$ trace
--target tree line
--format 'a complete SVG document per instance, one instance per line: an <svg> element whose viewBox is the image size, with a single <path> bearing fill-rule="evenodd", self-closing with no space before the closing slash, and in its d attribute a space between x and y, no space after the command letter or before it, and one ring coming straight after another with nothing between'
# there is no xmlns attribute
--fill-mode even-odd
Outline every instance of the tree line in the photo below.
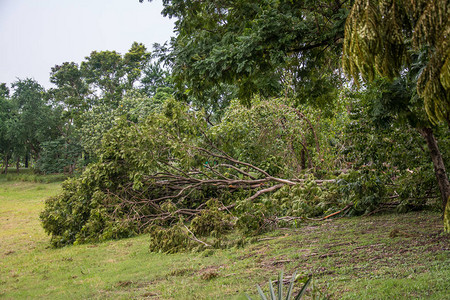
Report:
<svg viewBox="0 0 450 300"><path fill-rule="evenodd" d="M7 174L9 165L15 164L19 172L19 165L28 168L31 159L37 171L44 173L56 173L63 172L72 174L77 168L81 169L91 161L96 159L98 146L104 133L114 125L116 118L131 110L139 110L142 117L155 107L173 92L168 77L168 72L157 63L152 61L151 53L142 44L134 43L128 52L122 55L114 51L94 51L79 65L73 62L66 62L51 69L50 82L55 86L47 90L33 79L19 79L8 88L6 83L1 84L0 103L1 107L0 126L0 155L2 159L2 172Z"/></svg>

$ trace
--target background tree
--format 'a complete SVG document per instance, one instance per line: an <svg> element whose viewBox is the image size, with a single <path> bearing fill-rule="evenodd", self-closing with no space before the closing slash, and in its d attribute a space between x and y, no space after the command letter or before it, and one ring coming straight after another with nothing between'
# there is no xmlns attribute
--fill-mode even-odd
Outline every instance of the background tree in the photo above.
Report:
<svg viewBox="0 0 450 300"><path fill-rule="evenodd" d="M150 62L144 67L143 72L142 78L140 81L139 90L141 91L150 98L154 97L159 89L167 89L173 90L173 86L171 78L170 71L163 68L160 63L156 61L157 62Z"/></svg>
<svg viewBox="0 0 450 300"><path fill-rule="evenodd" d="M61 170L64 160L72 170L81 157L95 158L95 150L98 146L104 133L114 125L116 119L122 114L127 114L128 105L124 105L123 100L130 91L138 89L152 89L152 95L156 94L158 87L152 87L153 84L169 87L165 77L167 73L162 71L151 74L154 80L148 80L149 74L144 75L144 70L148 70L151 65L150 61L151 57L144 45L134 42L127 53L122 55L114 51L94 51L79 65L72 62L66 62L52 68L51 81L57 86L49 90L47 97L52 104L55 111L61 111L62 123L60 130L60 137L52 143L46 143L45 158L41 159L39 166L43 170ZM51 167L52 158L56 161L60 161L55 168ZM139 94L139 101L145 102L149 100ZM57 153L56 149L61 149L62 153ZM164 89L163 94L171 92ZM144 83L141 79L149 81ZM146 113L145 108L141 113ZM158 96L164 98L164 94Z"/></svg>
<svg viewBox="0 0 450 300"><path fill-rule="evenodd" d="M72 62L66 62L61 65L57 65L51 69L50 80L56 87L48 90L47 96L52 103L63 108L63 116L67 121L68 125L80 126L80 117L84 112L88 111L93 104L93 95L78 65Z"/></svg>
<svg viewBox="0 0 450 300"><path fill-rule="evenodd" d="M11 138L11 121L13 113L13 107L11 102L9 98L9 89L4 82L0 86L0 154L3 160L3 168L2 173L7 173L9 161L11 157L13 149L13 141Z"/></svg>
<svg viewBox="0 0 450 300"><path fill-rule="evenodd" d="M160 99L159 101L155 101L144 96L137 91L130 91L125 95L120 100L117 108L112 108L105 105L98 105L89 111L83 114L83 123L79 130L81 144L84 150L91 156L96 157L101 146L102 140L105 134L119 122L124 119L130 122L135 123L143 122L152 112L157 111L166 99Z"/></svg>
<svg viewBox="0 0 450 300"><path fill-rule="evenodd" d="M126 91L132 89L134 85L141 76L142 71L151 58L144 45L135 42L127 53L123 56L114 51L100 51L102 52L93 51L81 64L81 71L82 75L85 79L98 103L109 105L107 106L117 107L119 101Z"/></svg>
<svg viewBox="0 0 450 300"><path fill-rule="evenodd" d="M28 167L28 155L30 154L37 159L41 148L41 143L45 141L50 140L58 135L59 116L50 106L46 104L43 96L44 88L34 80L30 79L20 80L20 79L12 84L14 91L11 98L12 104L16 113L11 120L11 137L14 141L14 154L17 160L17 167L21 156L25 158L25 166Z"/></svg>

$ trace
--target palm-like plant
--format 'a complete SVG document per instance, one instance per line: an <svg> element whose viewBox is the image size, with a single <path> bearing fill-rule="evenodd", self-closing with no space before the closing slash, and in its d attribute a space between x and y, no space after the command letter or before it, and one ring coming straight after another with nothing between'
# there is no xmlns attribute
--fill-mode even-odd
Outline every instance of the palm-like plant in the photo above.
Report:
<svg viewBox="0 0 450 300"><path fill-rule="evenodd" d="M259 285L257 285L258 292L262 300L281 300L285 299L286 300L291 300L293 288L297 273L298 272L294 272L290 281L286 296L287 297L283 298L283 272L281 271L278 278L278 294L275 294L275 290L274 290L272 281L269 279L269 297L266 296ZM307 287L311 280L311 276L305 283L299 293L295 296L294 300L301 299L305 292ZM249 300L253 300L250 296L246 295Z"/></svg>

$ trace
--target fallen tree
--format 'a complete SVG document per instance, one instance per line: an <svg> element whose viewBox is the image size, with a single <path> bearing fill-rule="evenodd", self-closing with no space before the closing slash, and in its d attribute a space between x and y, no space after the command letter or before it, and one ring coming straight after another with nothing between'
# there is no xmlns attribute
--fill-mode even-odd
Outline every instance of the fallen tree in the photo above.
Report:
<svg viewBox="0 0 450 300"><path fill-rule="evenodd" d="M69 180L64 184L62 194L48 200L41 216L45 230L51 235L54 246L76 242L85 242L130 236L144 231L154 224L163 225L172 224L182 218L186 220L193 219L203 211L208 200L215 199L221 203L220 211L226 211L236 207L240 203L251 203L257 198L276 191L285 186L299 186L312 179L295 177L307 157L309 166L314 166L314 158L318 156L317 134L307 117L298 111L276 102L262 103L251 109L245 109L240 106L225 117L220 126L210 127L201 113L190 111L188 107L173 101L168 101L162 113L152 115L144 123L136 124L127 120L121 120L116 127L105 136L99 153L100 161L89 166L79 178ZM335 180L318 180L314 183L321 184Z"/></svg>
<svg viewBox="0 0 450 300"><path fill-rule="evenodd" d="M193 244L223 247L224 239L218 238L234 227L246 236L265 231L277 226L295 225L307 219L323 220L344 215L352 211L359 214L377 209L389 194L380 175L368 169L348 172L328 172L328 179L315 176L315 162L321 163L316 131L310 122L304 122L305 117L299 118L296 110L274 104L265 103L250 109L239 111L239 115L227 120L227 115L220 126L210 127L201 113L191 111L183 105L169 101L162 113L153 115L144 123L136 124L124 119L105 136L99 154L100 160L86 168L80 177L65 181L62 194L47 200L41 218L45 231L52 235L52 244L56 246L121 238L147 232L152 236L152 250L173 252ZM306 156L313 168L299 171ZM201 236L214 236L216 241L203 241ZM303 143L310 141L306 148L310 154L305 155ZM184 244L181 248L174 240Z"/></svg>

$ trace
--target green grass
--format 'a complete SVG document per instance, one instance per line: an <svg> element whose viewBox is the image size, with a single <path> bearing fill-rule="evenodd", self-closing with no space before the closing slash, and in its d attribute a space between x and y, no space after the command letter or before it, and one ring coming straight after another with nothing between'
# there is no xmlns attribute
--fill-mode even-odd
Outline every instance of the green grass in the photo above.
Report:
<svg viewBox="0 0 450 300"><path fill-rule="evenodd" d="M49 248L49 240L40 225L38 216L43 207L44 198L60 192L60 184L13 181L8 181L0 179L0 296L9 299L31 298L60 299L122 299L139 298L162 299L244 299L244 292L257 297L256 283L267 289L268 278L276 279L279 271L284 270L286 278L297 269L303 276L313 275L316 289L333 299L448 299L450 271L449 238L442 233L442 222L438 214L428 212L343 219L305 224L299 229L283 229L258 237L259 241L241 248L169 255L148 252L148 237L144 235L139 237L96 244L71 246L60 249ZM398 234L391 234L395 228Z"/></svg>
<svg viewBox="0 0 450 300"><path fill-rule="evenodd" d="M24 181L33 182L46 183L59 182L63 181L68 178L68 175L62 174L50 174L45 176L38 174L34 173L34 169L19 169L19 174L16 169L9 168L7 174L0 174L0 182L7 181Z"/></svg>

